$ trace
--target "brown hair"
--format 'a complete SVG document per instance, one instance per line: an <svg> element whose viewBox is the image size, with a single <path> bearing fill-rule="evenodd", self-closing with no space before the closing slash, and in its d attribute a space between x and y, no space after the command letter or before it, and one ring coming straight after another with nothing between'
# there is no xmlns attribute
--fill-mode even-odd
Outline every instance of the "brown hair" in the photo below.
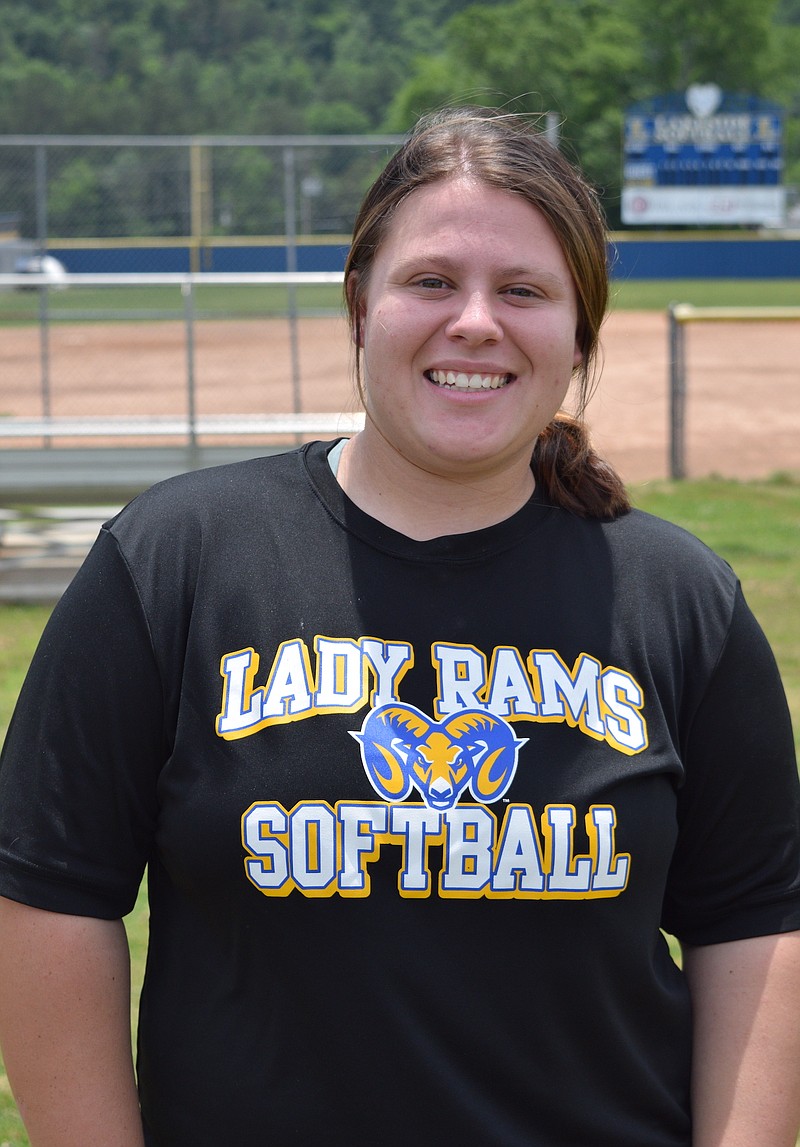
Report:
<svg viewBox="0 0 800 1147"><path fill-rule="evenodd" d="M438 111L422 117L400 150L392 157L365 196L355 222L353 238L345 268L345 298L354 341L356 382L361 392L361 316L372 263L399 205L417 188L458 176L468 176L496 188L520 195L544 215L560 243L575 284L578 307L577 341L583 357L576 371L578 390L578 415L559 414L540 435L534 446L532 464L537 480L555 503L584 517L613 518L631 508L621 479L592 449L581 417L595 385L599 336L608 301L608 284L605 219L594 191L579 172L528 118L483 108L461 107Z"/></svg>

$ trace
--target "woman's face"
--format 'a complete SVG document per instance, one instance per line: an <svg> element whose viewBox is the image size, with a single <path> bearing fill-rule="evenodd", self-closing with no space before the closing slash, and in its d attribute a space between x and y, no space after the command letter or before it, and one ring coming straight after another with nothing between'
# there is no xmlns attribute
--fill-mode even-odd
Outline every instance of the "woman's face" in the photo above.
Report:
<svg viewBox="0 0 800 1147"><path fill-rule="evenodd" d="M560 408L581 355L576 342L577 308L575 288L559 242L542 214L520 197L467 178L455 178L416 190L400 205L372 265L360 317L367 413L366 436L377 433L409 462L431 473L466 478L528 469L534 440Z"/></svg>

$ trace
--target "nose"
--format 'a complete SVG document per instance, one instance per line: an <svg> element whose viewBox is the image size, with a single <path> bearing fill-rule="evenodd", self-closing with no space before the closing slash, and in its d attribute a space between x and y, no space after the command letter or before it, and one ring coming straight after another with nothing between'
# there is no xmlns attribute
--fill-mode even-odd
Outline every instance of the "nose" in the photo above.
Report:
<svg viewBox="0 0 800 1147"><path fill-rule="evenodd" d="M452 338L463 339L472 344L478 344L489 341L496 342L502 338L503 332L496 313L496 300L494 294L476 289L461 297L455 296L456 310L447 325L447 334Z"/></svg>

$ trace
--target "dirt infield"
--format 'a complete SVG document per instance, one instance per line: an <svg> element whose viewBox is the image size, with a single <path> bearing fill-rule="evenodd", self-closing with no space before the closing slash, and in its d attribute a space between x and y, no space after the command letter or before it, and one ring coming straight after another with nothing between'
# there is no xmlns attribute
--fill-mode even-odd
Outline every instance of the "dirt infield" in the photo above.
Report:
<svg viewBox="0 0 800 1147"><path fill-rule="evenodd" d="M800 322L694 323L687 330L688 394L687 465L690 476L712 474L743 478L767 476L777 471L800 472ZM166 321L144 324L122 323L53 325L49 331L50 403L53 416L89 416L179 414L187 412L185 329L181 323ZM601 385L587 412L597 445L631 482L663 477L668 473L669 431L667 318L662 312L622 312L611 315L604 333L604 366ZM281 319L199 321L195 330L196 409L199 414L271 413L293 410L289 324ZM307 318L298 323L302 410L313 412L349 411L355 408L350 379L350 356L344 320L335 318ZM39 416L42 412L39 331L20 327L0 331L0 415Z"/></svg>

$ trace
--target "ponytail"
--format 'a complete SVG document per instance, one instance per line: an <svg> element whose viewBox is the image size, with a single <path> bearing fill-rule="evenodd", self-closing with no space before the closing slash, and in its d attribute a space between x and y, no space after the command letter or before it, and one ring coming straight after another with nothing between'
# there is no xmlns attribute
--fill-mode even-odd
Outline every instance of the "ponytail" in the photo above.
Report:
<svg viewBox="0 0 800 1147"><path fill-rule="evenodd" d="M583 422L569 415L559 414L540 434L534 447L532 466L536 480L553 503L581 517L613 519L627 513L632 507L622 480L612 466L599 456L591 445L588 432Z"/></svg>

